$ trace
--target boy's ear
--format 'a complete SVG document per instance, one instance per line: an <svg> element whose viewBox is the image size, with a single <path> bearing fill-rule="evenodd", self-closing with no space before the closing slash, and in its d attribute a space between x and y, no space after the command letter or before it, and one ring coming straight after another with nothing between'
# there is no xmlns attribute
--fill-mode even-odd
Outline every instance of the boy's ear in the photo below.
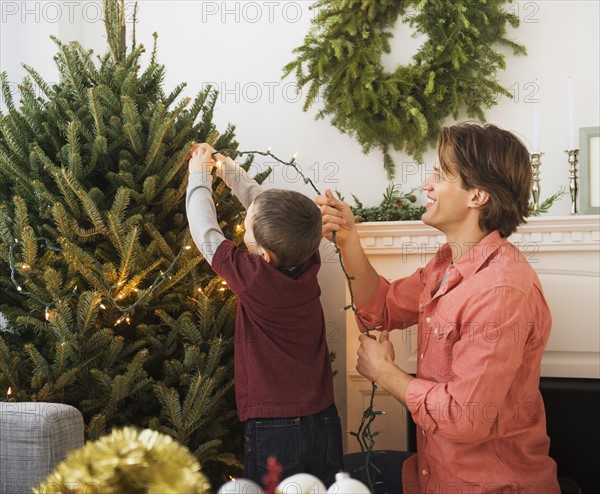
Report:
<svg viewBox="0 0 600 494"><path fill-rule="evenodd" d="M274 261L274 257L272 253L268 250L264 248L261 246L259 246L260 252L260 254L267 263L271 263Z"/></svg>

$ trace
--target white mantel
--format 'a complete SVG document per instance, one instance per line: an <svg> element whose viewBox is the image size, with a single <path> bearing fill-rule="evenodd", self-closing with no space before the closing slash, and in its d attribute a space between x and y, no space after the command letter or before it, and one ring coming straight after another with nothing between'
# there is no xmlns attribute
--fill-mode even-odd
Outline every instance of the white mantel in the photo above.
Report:
<svg viewBox="0 0 600 494"><path fill-rule="evenodd" d="M516 233L511 236L509 240L515 245L520 246L527 245L529 249L534 246L543 252L554 251L587 251L600 253L600 215L576 215L574 216L546 217L534 217L528 219L528 223L519 227ZM361 223L357 225L362 245L368 256L403 254L414 254L413 250L417 247L425 253L434 253L441 244L445 243L445 237L442 233L420 221L395 221L393 222L371 222ZM600 258L597 254L596 261Z"/></svg>
<svg viewBox="0 0 600 494"><path fill-rule="evenodd" d="M542 363L542 376L551 377L600 378L600 215L581 215L556 217L544 216L530 219L510 239L522 252L538 274L553 316L553 328ZM445 241L445 235L419 221L361 223L357 225L362 245L376 271L391 280L406 276L425 264ZM346 323L348 429L355 430L368 403L371 391L370 383L355 372L355 357L358 346L358 330L352 312L348 311ZM388 413L378 418L376 429L385 431L378 437L376 449L406 449L406 411L392 396L378 391L375 407ZM396 362L408 372L416 372L416 330L415 326L403 331L392 331L391 336L396 352ZM358 445L350 439L348 451L356 451Z"/></svg>

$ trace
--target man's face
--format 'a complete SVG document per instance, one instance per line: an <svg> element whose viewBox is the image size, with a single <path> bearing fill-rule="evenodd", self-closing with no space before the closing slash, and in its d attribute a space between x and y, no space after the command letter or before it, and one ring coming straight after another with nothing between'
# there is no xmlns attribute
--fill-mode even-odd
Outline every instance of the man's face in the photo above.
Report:
<svg viewBox="0 0 600 494"><path fill-rule="evenodd" d="M423 184L419 188L427 192L426 212L422 215L422 221L426 224L434 227L446 234L460 233L460 229L465 225L465 221L470 210L468 206L470 196L470 192L463 187L461 179L455 171L453 166L448 167L447 171L442 170L439 163L435 164L433 173L429 175Z"/></svg>

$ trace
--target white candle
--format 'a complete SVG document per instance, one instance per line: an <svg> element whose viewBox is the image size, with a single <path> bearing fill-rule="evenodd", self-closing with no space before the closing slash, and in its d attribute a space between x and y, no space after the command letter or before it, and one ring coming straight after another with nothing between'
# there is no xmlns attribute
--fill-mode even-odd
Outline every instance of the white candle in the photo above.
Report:
<svg viewBox="0 0 600 494"><path fill-rule="evenodd" d="M572 79L569 75L568 82L568 131L569 145L568 149L572 150L578 148L577 141L575 126L574 104L573 83Z"/></svg>
<svg viewBox="0 0 600 494"><path fill-rule="evenodd" d="M533 105L533 121L532 144L532 148L533 146L532 152L536 153L540 151L539 146L539 101L535 101Z"/></svg>

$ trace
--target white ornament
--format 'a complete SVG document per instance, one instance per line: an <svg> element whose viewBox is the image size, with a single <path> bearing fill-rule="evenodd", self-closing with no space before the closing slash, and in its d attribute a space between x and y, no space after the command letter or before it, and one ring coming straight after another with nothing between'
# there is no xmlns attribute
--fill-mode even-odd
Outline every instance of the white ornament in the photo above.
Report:
<svg viewBox="0 0 600 494"><path fill-rule="evenodd" d="M219 490L217 494L264 494L263 489L253 481L246 479L241 478L229 481L222 486Z"/></svg>
<svg viewBox="0 0 600 494"><path fill-rule="evenodd" d="M277 494L326 494L326 489L324 485L317 477L304 473L300 473L291 476L283 480L277 487Z"/></svg>
<svg viewBox="0 0 600 494"><path fill-rule="evenodd" d="M348 473L344 472L336 473L336 482L327 490L327 494L371 494L371 492L367 486L361 482L355 479L352 479Z"/></svg>

